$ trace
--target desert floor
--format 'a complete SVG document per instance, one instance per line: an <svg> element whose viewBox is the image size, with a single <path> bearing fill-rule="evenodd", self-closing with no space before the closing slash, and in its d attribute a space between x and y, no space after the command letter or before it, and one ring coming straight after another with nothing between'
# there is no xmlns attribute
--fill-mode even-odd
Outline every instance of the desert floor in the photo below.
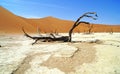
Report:
<svg viewBox="0 0 120 74"><path fill-rule="evenodd" d="M27 38L23 35L0 35L0 46L1 44L0 51L0 74L120 74L120 33L115 33L111 34L107 33L103 33L85 34L79 33L81 34L76 33L74 35L73 33L73 38L72 43L66 42L67 43L59 42L38 42L37 44L33 45L31 45L32 41L33 43L34 41L28 38ZM63 35L68 35L66 34L60 34Z"/></svg>

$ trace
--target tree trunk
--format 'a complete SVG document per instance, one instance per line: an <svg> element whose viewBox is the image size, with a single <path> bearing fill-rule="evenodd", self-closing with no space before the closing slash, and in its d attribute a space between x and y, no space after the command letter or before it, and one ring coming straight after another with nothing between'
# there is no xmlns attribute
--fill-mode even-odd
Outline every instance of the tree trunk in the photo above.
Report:
<svg viewBox="0 0 120 74"><path fill-rule="evenodd" d="M72 27L69 32L69 40L67 41L71 42L72 40L72 35L73 31L78 25L82 23L89 24L91 24L89 22L81 21L80 20L84 17L88 17L94 19L95 20L97 19L92 16L87 14L95 14L96 18L97 16L98 15L94 12L88 12L84 14L78 18ZM91 31L91 30L92 29L88 30Z"/></svg>
<svg viewBox="0 0 120 74"><path fill-rule="evenodd" d="M75 27L74 25L70 30L69 33L69 42L71 42L72 38L72 33Z"/></svg>
<svg viewBox="0 0 120 74"><path fill-rule="evenodd" d="M68 42L69 38L68 36L64 36L56 37L51 33L49 37L39 36L41 37L33 37L26 33L24 29L23 27L22 29L26 37L28 37L36 41L33 43L32 44L32 45L36 43L37 43L38 40L43 40L43 42L45 42L50 41L48 42L53 41L59 41Z"/></svg>
<svg viewBox="0 0 120 74"><path fill-rule="evenodd" d="M78 25L82 23L89 24L89 22L80 21L80 19L84 17L88 17L93 19L97 19L92 16L87 15L90 14L95 14L97 16L95 12L88 12L79 17L72 27L69 32L69 36L63 36L57 37L52 34L51 33L49 37L44 36L46 37L42 36L38 37L33 37L28 34L24 31L24 28L22 28L23 31L26 37L28 37L36 41L32 44L35 44L38 40L42 40L46 41L50 40L48 41L58 41L69 42L67 41L71 42L72 40L72 35L73 31ZM40 32L40 29L38 27L38 32Z"/></svg>

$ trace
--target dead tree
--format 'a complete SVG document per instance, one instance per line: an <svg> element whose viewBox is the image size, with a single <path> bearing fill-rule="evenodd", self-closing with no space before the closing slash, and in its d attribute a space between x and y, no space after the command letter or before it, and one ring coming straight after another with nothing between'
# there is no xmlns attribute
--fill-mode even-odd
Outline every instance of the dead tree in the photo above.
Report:
<svg viewBox="0 0 120 74"><path fill-rule="evenodd" d="M80 30L78 28L77 33L80 33Z"/></svg>
<svg viewBox="0 0 120 74"><path fill-rule="evenodd" d="M38 29L37 31L40 36L42 36L40 32L40 28L38 26L37 30Z"/></svg>
<svg viewBox="0 0 120 74"><path fill-rule="evenodd" d="M52 33L50 33L50 36L45 36L33 37L26 33L23 27L22 30L24 32L25 36L30 38L34 40L35 40L35 42L31 44L33 45L34 44L39 40L43 40L43 42L50 41L60 41L67 42L71 42L73 30L79 25L82 23L89 24L89 22L81 21L80 20L84 17L88 17L94 19L95 20L97 19L90 15L93 14L97 17L97 14L94 12L88 12L79 17L75 23L73 25L69 32L69 36L61 36L57 37ZM38 30L39 30L39 29L38 28Z"/></svg>
<svg viewBox="0 0 120 74"><path fill-rule="evenodd" d="M34 44L39 40L43 40L43 42L49 41L47 42L52 41L59 41L68 42L69 38L68 36L55 37L55 35L51 33L50 36L46 37L48 36L44 37L46 36L33 37L26 33L24 29L23 27L22 30L23 31L25 36L30 38L34 40L35 40L35 42L31 44L33 45Z"/></svg>
<svg viewBox="0 0 120 74"><path fill-rule="evenodd" d="M57 35L58 35L57 29L55 29L54 34Z"/></svg>
<svg viewBox="0 0 120 74"><path fill-rule="evenodd" d="M93 24L88 24L88 34L90 34L93 27Z"/></svg>
<svg viewBox="0 0 120 74"><path fill-rule="evenodd" d="M113 30L114 29L110 28L110 32L108 33L113 34Z"/></svg>
<svg viewBox="0 0 120 74"><path fill-rule="evenodd" d="M84 17L88 17L94 19L95 20L97 19L90 15L93 14L97 17L97 14L94 12L88 12L79 17L73 25L69 32L69 42L71 42L72 38L72 33L75 28L82 23L89 24L91 24L89 22L81 21L80 20Z"/></svg>

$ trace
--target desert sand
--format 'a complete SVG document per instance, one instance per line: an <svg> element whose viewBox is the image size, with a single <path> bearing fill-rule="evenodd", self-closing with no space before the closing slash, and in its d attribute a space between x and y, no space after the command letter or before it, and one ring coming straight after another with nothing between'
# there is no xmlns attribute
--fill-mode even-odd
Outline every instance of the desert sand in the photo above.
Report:
<svg viewBox="0 0 120 74"><path fill-rule="evenodd" d="M26 18L19 16L16 15L7 10L1 6L0 7L0 17L1 15L0 20L0 33L5 33L3 34L10 33L18 33L16 34L20 33L23 34L22 30L21 29L23 26L27 32L32 33L38 33L38 27L40 30L40 32L45 33L52 33L56 32L61 33L68 33L70 29L74 23L74 21L60 19L55 17L49 16L42 18L37 19L35 18ZM92 31L93 32L112 32L110 31L116 32L120 32L120 27L119 25L99 24L94 24ZM74 31L75 32L87 32L88 30L88 26L86 24L82 24L78 26Z"/></svg>
<svg viewBox="0 0 120 74"><path fill-rule="evenodd" d="M101 33L87 34L87 35L82 33L78 34L79 33L75 33L72 40L76 42L71 43L67 42L68 43L58 42L38 42L37 44L33 45L30 44L34 41L30 39L25 37L24 35L0 35L0 45L3 47L0 47L0 74L12 74L10 73L17 74L61 74L119 74L120 72L120 53L119 55L120 49L120 33L112 33L114 34L106 33ZM63 33L59 35L67 35L67 33L65 34ZM97 40L98 40L98 42L94 42Z"/></svg>
<svg viewBox="0 0 120 74"><path fill-rule="evenodd" d="M37 19L35 18L25 18L14 14L4 8L0 6L0 74L120 74L120 25L96 24L92 24L94 25L91 34L86 34L87 31L88 33L88 26L85 24L80 24L77 28L76 27L72 36L72 42L40 42L39 40L36 44L32 45L32 43L35 41L25 37L22 31L22 27L24 27L25 31L31 35L36 36L41 36L38 34L38 27L40 30L41 35L45 35L49 33L54 33L56 32L60 34L58 35L64 36L68 36L68 33L70 29L74 23L74 21L60 19L52 16Z"/></svg>

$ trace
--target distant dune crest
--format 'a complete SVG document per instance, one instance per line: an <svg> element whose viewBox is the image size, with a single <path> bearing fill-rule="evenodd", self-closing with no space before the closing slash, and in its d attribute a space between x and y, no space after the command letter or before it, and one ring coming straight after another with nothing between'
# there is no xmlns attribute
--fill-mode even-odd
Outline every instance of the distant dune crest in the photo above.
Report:
<svg viewBox="0 0 120 74"><path fill-rule="evenodd" d="M40 32L45 33L52 33L56 32L61 33L66 33L66 32L68 33L74 22L72 21L59 19L54 17L50 16L44 18L36 19L31 19L25 18L15 15L4 8L0 6L0 33L22 33L22 32L21 28L24 27L27 32L32 33L37 33L37 30L39 27L40 31ZM93 32L113 32L111 31L116 32L120 32L120 26L107 25L99 24L94 24L92 31ZM86 24L82 24L78 26L74 31L75 32L87 32L88 30L88 28Z"/></svg>

